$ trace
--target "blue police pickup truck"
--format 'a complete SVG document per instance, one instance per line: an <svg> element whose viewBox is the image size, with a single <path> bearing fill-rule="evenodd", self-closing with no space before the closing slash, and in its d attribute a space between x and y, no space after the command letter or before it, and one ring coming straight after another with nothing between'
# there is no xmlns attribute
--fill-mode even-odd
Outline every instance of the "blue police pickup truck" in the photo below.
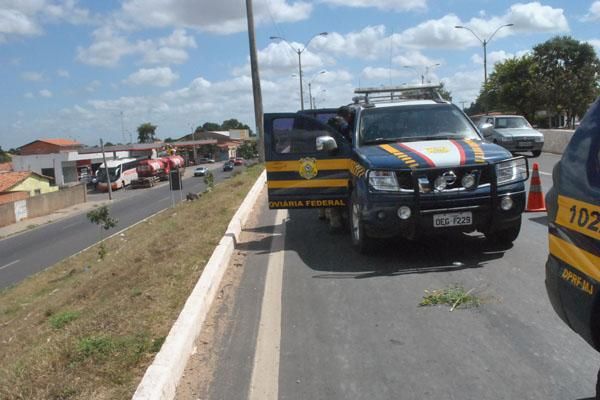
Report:
<svg viewBox="0 0 600 400"><path fill-rule="evenodd" d="M268 199L270 208L326 208L339 209L350 228L353 247L367 253L376 239L398 236L413 239L429 235L441 235L480 231L490 240L507 243L514 241L519 234L526 197L524 183L528 178L528 166L526 157L514 157L504 148L485 141L468 117L456 106L440 97L437 86L423 86L356 89L353 103L343 108L348 129L342 130L333 121L339 118L332 109L265 115L265 156L267 163Z"/></svg>

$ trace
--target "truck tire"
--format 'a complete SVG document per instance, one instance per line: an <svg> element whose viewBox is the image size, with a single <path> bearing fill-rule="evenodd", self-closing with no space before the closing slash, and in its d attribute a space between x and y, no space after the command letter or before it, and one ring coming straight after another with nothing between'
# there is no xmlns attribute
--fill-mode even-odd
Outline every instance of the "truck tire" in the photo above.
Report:
<svg viewBox="0 0 600 400"><path fill-rule="evenodd" d="M518 222L507 228L500 230L485 233L486 239L493 243L507 245L512 244L517 238L520 232L521 226L521 217L519 216Z"/></svg>
<svg viewBox="0 0 600 400"><path fill-rule="evenodd" d="M534 150L536 151L532 151L533 158L534 157L539 157L541 154L541 150Z"/></svg>
<svg viewBox="0 0 600 400"><path fill-rule="evenodd" d="M349 221L352 244L353 248L362 254L367 254L372 251L375 241L366 234L363 223L360 217L361 206L359 202L357 193L355 188L352 194L349 206Z"/></svg>

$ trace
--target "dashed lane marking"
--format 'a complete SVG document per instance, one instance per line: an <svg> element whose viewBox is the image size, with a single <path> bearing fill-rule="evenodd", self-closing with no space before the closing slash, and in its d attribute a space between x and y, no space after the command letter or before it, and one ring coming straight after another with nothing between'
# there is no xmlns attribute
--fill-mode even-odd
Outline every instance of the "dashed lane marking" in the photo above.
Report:
<svg viewBox="0 0 600 400"><path fill-rule="evenodd" d="M0 270L2 270L11 266L19 262L21 260L15 260L11 262L1 267L0 266Z"/></svg>

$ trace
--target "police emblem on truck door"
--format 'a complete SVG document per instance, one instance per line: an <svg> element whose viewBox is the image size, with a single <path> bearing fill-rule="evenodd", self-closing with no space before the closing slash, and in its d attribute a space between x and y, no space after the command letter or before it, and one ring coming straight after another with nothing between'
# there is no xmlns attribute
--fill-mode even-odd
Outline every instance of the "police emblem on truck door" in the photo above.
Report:
<svg viewBox="0 0 600 400"><path fill-rule="evenodd" d="M299 171L299 175L307 180L316 177L318 173L318 170L316 164L316 159L314 158L307 157L299 160L300 164Z"/></svg>

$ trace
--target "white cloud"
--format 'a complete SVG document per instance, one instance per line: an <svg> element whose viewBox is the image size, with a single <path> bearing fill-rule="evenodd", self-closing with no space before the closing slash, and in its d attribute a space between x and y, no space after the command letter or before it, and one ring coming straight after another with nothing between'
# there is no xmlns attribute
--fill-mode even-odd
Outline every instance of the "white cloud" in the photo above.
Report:
<svg viewBox="0 0 600 400"><path fill-rule="evenodd" d="M389 53L391 43L385 34L385 28L382 24L375 26L368 26L357 32L351 32L345 35L342 35L336 32L330 34L326 37L317 37L311 46L318 51L337 56L353 57L373 60L382 54Z"/></svg>
<svg viewBox="0 0 600 400"><path fill-rule="evenodd" d="M341 6L363 8L371 7L386 11L399 11L422 10L426 9L427 5L426 0L321 0L325 3L337 6Z"/></svg>
<svg viewBox="0 0 600 400"><path fill-rule="evenodd" d="M170 85L180 77L176 74L168 67L159 67L161 68L145 69L141 69L129 76L124 82L133 85L152 85L162 87L166 87Z"/></svg>
<svg viewBox="0 0 600 400"><path fill-rule="evenodd" d="M465 29L456 29L455 26L464 26L470 28L481 39L489 39L492 35L496 39L519 33L536 33L566 32L570 29L563 9L542 5L538 1L525 4L519 3L512 5L504 15L498 17L484 18L473 18L468 21L462 21L455 14L449 14L437 20L429 20L395 35L394 41L401 45L420 48L463 48L467 46L481 46L480 42L472 33ZM505 27L497 31L498 27L510 23L515 25L511 27Z"/></svg>
<svg viewBox="0 0 600 400"><path fill-rule="evenodd" d="M49 98L53 96L52 92L47 89L43 89L39 91L39 95L42 97L44 97Z"/></svg>
<svg viewBox="0 0 600 400"><path fill-rule="evenodd" d="M70 75L69 71L62 69L58 69L57 72L57 74L59 77L68 78L70 77Z"/></svg>
<svg viewBox="0 0 600 400"><path fill-rule="evenodd" d="M21 73L21 77L23 80L30 81L39 81L43 80L43 74L37 72L31 71L28 71Z"/></svg>
<svg viewBox="0 0 600 400"><path fill-rule="evenodd" d="M42 25L48 23L65 21L74 24L89 22L91 18L88 10L78 7L76 0L60 0L56 1L44 0L28 0L26 1L4 1L0 2L0 42L4 42L10 38L32 36L41 34L43 32Z"/></svg>
<svg viewBox="0 0 600 400"><path fill-rule="evenodd" d="M483 70L475 70L473 71L460 71L449 77L445 77L440 80L444 82L446 88L452 93L453 100L457 105L459 101L473 102L478 97L483 81Z"/></svg>
<svg viewBox="0 0 600 400"><path fill-rule="evenodd" d="M111 28L107 26L93 31L94 43L88 48L77 47L77 59L86 64L105 67L112 67L116 66L122 57L135 51L135 47L128 42L125 38L119 35Z"/></svg>
<svg viewBox="0 0 600 400"><path fill-rule="evenodd" d="M34 94L32 92L28 92L24 94L23 97L27 99L32 99L34 98Z"/></svg>
<svg viewBox="0 0 600 400"><path fill-rule="evenodd" d="M126 0L123 5L123 12L139 25L155 27L187 27L220 34L227 34L245 31L247 26L244 3L237 0L223 0L216 2L212 2L192 0ZM297 0L291 3L286 0L254 0L254 15L255 21L258 25L268 22L294 22L307 19L312 11L312 6L309 2Z"/></svg>
<svg viewBox="0 0 600 400"><path fill-rule="evenodd" d="M499 62L515 57L515 54L505 52L504 50L497 51L491 52L487 54L487 61L488 67L493 65ZM479 54L474 54L471 58L472 62L476 64L483 65L483 57Z"/></svg>
<svg viewBox="0 0 600 400"><path fill-rule="evenodd" d="M101 85L101 82L97 80L93 80L87 85L86 85L84 89L88 92L91 93L95 92Z"/></svg>
<svg viewBox="0 0 600 400"><path fill-rule="evenodd" d="M93 32L94 42L87 48L79 47L77 59L82 62L91 65L105 67L115 67L123 57L136 54L142 56L141 63L146 64L180 64L188 60L188 54L185 48L193 48L197 46L193 36L189 36L184 29L175 29L171 35L157 40L140 40L134 43L130 42L122 35L108 25Z"/></svg>
<svg viewBox="0 0 600 400"><path fill-rule="evenodd" d="M569 27L563 8L553 8L550 6L543 5L538 2L533 2L525 4L518 3L511 6L510 11L502 19L508 22L516 24L512 29L516 32L569 32Z"/></svg>
<svg viewBox="0 0 600 400"><path fill-rule="evenodd" d="M589 9L589 11L584 18L584 20L589 21L596 21L600 20L600 1L594 1L591 5Z"/></svg>

